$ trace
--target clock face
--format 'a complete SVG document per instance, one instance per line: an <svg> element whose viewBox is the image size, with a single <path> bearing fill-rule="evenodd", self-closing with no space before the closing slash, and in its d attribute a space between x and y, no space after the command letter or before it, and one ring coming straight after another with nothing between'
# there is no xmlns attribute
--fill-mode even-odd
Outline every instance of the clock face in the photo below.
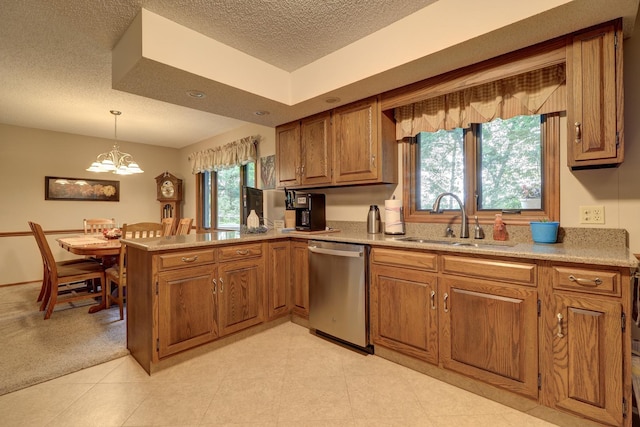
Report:
<svg viewBox="0 0 640 427"><path fill-rule="evenodd" d="M175 193L175 189L173 184L172 182L167 180L168 181L163 182L161 186L161 191L164 197L173 197Z"/></svg>

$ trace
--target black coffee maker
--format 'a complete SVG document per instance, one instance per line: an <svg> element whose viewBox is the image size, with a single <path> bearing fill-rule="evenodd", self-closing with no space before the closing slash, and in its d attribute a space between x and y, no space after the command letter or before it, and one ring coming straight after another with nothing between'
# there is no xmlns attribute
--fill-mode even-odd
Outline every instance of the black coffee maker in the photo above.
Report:
<svg viewBox="0 0 640 427"><path fill-rule="evenodd" d="M325 194L316 194L308 193L306 194L297 194L294 200L295 216L295 229L298 231L314 231L325 230L326 226L325 211Z"/></svg>

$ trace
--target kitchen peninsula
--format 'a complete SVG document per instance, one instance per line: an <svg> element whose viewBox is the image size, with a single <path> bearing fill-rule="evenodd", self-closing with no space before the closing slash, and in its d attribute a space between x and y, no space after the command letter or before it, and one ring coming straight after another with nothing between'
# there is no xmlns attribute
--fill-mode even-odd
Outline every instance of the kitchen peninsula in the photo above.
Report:
<svg viewBox="0 0 640 427"><path fill-rule="evenodd" d="M351 227L340 224L341 232L312 235L313 239L370 245L370 335L376 354L422 371L454 372L550 407L611 425L630 425L631 413L630 337L631 285L637 262L627 249L625 230L567 230L562 244L545 245L531 243L479 241L471 239L437 240L426 231L416 232L421 241L408 241L379 234L367 234L363 224ZM262 235L226 232L123 241L128 245L127 336L128 348L139 363L150 374L177 353L253 328L268 327L270 322L304 314L305 289L304 266L305 256L292 255L294 246L305 255L306 235L298 233L283 234L271 231Z"/></svg>

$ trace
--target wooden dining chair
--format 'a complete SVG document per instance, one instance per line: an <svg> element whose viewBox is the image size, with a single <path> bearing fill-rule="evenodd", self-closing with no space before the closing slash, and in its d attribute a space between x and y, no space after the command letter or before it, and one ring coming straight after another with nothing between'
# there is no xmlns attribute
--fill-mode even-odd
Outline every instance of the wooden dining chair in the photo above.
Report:
<svg viewBox="0 0 640 427"><path fill-rule="evenodd" d="M46 260L42 246L43 242L41 242L36 232L32 222L28 222L30 228L33 233L41 255L43 264L43 278L41 288L36 302L41 302L40 311L44 311L48 300L44 299L45 294L47 291L47 287L50 286L49 273L46 263ZM99 261L93 259L81 258L79 259L65 260L56 262L57 268L75 265L77 268L94 268L93 266L97 264L99 265Z"/></svg>
<svg viewBox="0 0 640 427"><path fill-rule="evenodd" d="M175 235L186 235L190 233L193 221L193 218L182 218L178 223L178 224Z"/></svg>
<svg viewBox="0 0 640 427"><path fill-rule="evenodd" d="M172 217L162 218L163 230L163 235L165 236L169 236L173 234L174 233L175 221L176 223L175 218Z"/></svg>
<svg viewBox="0 0 640 427"><path fill-rule="evenodd" d="M109 308L112 302L119 305L120 315L120 319L124 320L124 290L127 284L126 265L126 246L123 242L121 246L118 261L113 267L108 268L105 272L106 282L105 286L106 290L106 307ZM163 235L164 225L160 223L136 223L134 224L124 224L122 227L122 235L128 239L132 239L154 237L159 237ZM112 296L112 284L117 284L117 292L116 296Z"/></svg>
<svg viewBox="0 0 640 427"><path fill-rule="evenodd" d="M96 297L95 293L89 291L85 282L98 279L102 285L102 297L105 298L105 274L101 265L91 261L79 264L62 265L56 262L54 258L41 226L37 223L29 222L42 255L46 278L46 284L41 306L41 311L45 311L44 320L49 319L56 305L84 299L92 299Z"/></svg>
<svg viewBox="0 0 640 427"><path fill-rule="evenodd" d="M104 230L115 229L117 225L114 218L109 219L105 218L96 218L92 219L83 219L84 227L84 234L102 234Z"/></svg>

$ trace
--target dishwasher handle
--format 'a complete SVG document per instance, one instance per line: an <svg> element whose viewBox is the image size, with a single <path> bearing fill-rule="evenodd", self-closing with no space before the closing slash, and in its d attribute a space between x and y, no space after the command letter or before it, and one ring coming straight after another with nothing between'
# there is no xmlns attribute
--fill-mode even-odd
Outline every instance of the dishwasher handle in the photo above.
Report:
<svg viewBox="0 0 640 427"><path fill-rule="evenodd" d="M345 257L349 257L358 258L363 256L363 251L356 252L350 251L345 251L332 249L322 248L315 246L308 246L308 250L313 253L316 253L330 255Z"/></svg>

